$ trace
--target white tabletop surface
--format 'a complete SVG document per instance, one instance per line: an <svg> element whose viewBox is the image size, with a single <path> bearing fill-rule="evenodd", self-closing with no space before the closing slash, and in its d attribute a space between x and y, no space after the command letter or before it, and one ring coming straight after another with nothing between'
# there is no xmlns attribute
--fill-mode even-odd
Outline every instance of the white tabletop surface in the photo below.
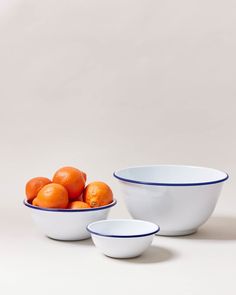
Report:
<svg viewBox="0 0 236 295"><path fill-rule="evenodd" d="M55 241L43 236L33 225L27 209L23 210L19 202L19 212L5 212L6 215L1 216L1 231L2 237L0 246L1 270L1 287L5 294L14 294L18 291L23 294L40 294L56 293L61 294L78 291L88 294L105 294L127 292L141 294L145 292L157 292L157 290L162 294L225 294L235 294L236 234L236 215L226 214L217 209L214 215L195 235L180 237L155 237L152 246L139 258L121 260L109 258L99 253L90 239L82 241L72 242ZM117 218L118 211L114 210L110 216ZM119 214L119 217L125 217L127 214Z"/></svg>
<svg viewBox="0 0 236 295"><path fill-rule="evenodd" d="M207 0L189 1L185 0L147 1L44 0L40 1L16 0L1 0L0 5L0 127L1 141L0 166L0 234L0 294L15 294L148 294L187 295L211 294L218 295L236 295L236 208L235 117L236 35L235 1L220 1ZM64 165L71 165L82 169L88 173L88 181L103 180L111 186L119 203L111 211L110 217L119 218L130 217L125 207L124 200L111 173L116 169L127 166L160 163L187 164L205 166L222 169L229 173L230 179L225 185L213 215L205 225L194 235L182 237L156 237L150 249L142 256L136 259L118 260L108 258L98 253L90 240L79 242L60 242L48 239L35 228L28 210L22 206L25 181L34 176L51 176L55 170Z"/></svg>

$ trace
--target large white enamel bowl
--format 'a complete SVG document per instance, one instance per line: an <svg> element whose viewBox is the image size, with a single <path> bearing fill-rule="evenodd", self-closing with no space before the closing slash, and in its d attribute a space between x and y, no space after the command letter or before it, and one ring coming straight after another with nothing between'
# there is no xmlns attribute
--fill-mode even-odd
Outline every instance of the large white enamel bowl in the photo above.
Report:
<svg viewBox="0 0 236 295"><path fill-rule="evenodd" d="M222 188L223 182L228 179L227 173L215 169L202 167L174 165L155 165L151 166L143 166L126 168L114 172L114 176L119 180L125 201L128 209L132 217L153 222L160 225L161 231L157 234L171 236L191 234L197 231L198 227L205 223L212 213L215 207Z"/></svg>
<svg viewBox="0 0 236 295"><path fill-rule="evenodd" d="M130 219L109 219L107 220L99 221L88 225L87 229L91 233L93 242L98 249L104 254L110 257L117 258L129 258L136 257L142 254L149 246L152 242L154 236L159 230L159 226L155 224L146 221Z"/></svg>
<svg viewBox="0 0 236 295"><path fill-rule="evenodd" d="M117 204L115 199L111 204L104 206L96 208L82 209L50 209L38 207L32 205L25 200L24 199L24 204L28 207L31 213L33 220L42 233L51 238L59 240L81 240L85 239L90 238L90 233L86 229L87 225L93 222L101 220L106 219L110 210L110 208Z"/></svg>

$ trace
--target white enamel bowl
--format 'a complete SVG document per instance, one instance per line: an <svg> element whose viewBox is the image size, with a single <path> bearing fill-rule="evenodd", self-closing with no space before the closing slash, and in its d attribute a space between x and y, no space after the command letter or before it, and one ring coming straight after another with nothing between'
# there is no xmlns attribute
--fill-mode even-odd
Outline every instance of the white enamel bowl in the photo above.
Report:
<svg viewBox="0 0 236 295"><path fill-rule="evenodd" d="M159 226L155 224L148 222L140 220L128 219L109 219L107 220L99 221L88 225L87 229L91 233L92 239L95 245L101 252L107 256L115 258L129 258L136 257L142 254L148 247L152 242L154 236L159 230Z"/></svg>
<svg viewBox="0 0 236 295"><path fill-rule="evenodd" d="M25 200L24 199L24 204L30 209L32 217L35 223L42 233L51 238L59 240L81 240L85 239L90 238L90 233L86 230L87 225L92 222L102 220L107 218L110 208L116 205L116 199L109 205L96 208L82 209L50 209L38 207L32 205Z"/></svg>
<svg viewBox="0 0 236 295"><path fill-rule="evenodd" d="M114 176L119 180L125 201L128 209L133 218L150 221L160 225L161 230L158 234L162 235L173 236L190 234L196 232L199 226L206 222L212 213L216 205L224 181L228 179L228 175L224 172L215 169L191 166L169 165L155 165L151 166L143 166L126 168L114 172Z"/></svg>

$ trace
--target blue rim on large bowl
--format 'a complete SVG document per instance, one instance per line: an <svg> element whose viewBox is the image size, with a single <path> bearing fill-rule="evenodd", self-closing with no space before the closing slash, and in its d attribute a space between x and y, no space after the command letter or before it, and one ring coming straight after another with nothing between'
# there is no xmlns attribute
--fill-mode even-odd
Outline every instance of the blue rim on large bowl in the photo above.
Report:
<svg viewBox="0 0 236 295"><path fill-rule="evenodd" d="M78 209L62 209L44 208L36 206L35 206L31 204L26 200L23 201L24 205L32 209L40 210L44 211L57 212L69 212L67 213L76 212L82 212L97 211L102 210L115 206L117 203L116 199L114 199L113 202L107 205L99 207L92 208Z"/></svg>
<svg viewBox="0 0 236 295"><path fill-rule="evenodd" d="M160 231L160 226L156 224L146 221L143 220L131 219L133 221L137 221L149 223L153 224L158 227L157 228L156 230L148 233L143 234L131 235L114 235L102 234L94 231L89 228L92 224L100 222L104 222L103 220L91 223L86 227L87 231L91 233L92 234L99 236L105 237L118 238L136 238L143 237L156 234L156 233ZM111 221L116 220L116 219L111 219L110 219ZM117 220L123 220L125 219L118 219ZM110 222L109 221L109 219L105 221Z"/></svg>
<svg viewBox="0 0 236 295"><path fill-rule="evenodd" d="M113 176L118 179L122 181L130 183L146 185L159 186L192 186L209 185L218 183L226 181L229 177L229 175L224 171L212 168L198 166L184 165L146 165L142 166L133 166L117 170L113 173ZM200 182L188 183L171 183L155 182L151 182L138 180L134 180L129 178L122 177L117 175L117 173L123 170L133 168L156 167L154 166L170 166L175 167L173 166L180 167L187 167L198 168L211 169L216 170L225 174L225 177L222 177L224 178L213 181Z"/></svg>

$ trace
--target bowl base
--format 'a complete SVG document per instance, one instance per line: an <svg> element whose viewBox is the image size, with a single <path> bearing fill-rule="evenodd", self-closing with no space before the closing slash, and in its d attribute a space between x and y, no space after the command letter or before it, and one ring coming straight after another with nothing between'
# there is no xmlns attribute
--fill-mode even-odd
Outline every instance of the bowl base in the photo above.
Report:
<svg viewBox="0 0 236 295"><path fill-rule="evenodd" d="M161 231L156 234L156 235L161 236L182 236L189 235L193 234L197 232L198 228L195 228L193 229L181 231Z"/></svg>
<svg viewBox="0 0 236 295"><path fill-rule="evenodd" d="M49 236L46 235L47 238L57 241L68 242L73 242L86 240L91 238L91 236L87 237L79 238L69 239L63 238L65 239L61 238L56 238Z"/></svg>
<svg viewBox="0 0 236 295"><path fill-rule="evenodd" d="M141 256L143 254L141 253L133 255L124 256L114 255L115 256L111 255L108 255L104 253L103 253L105 256L113 259L125 259L123 260L128 259L134 259Z"/></svg>

